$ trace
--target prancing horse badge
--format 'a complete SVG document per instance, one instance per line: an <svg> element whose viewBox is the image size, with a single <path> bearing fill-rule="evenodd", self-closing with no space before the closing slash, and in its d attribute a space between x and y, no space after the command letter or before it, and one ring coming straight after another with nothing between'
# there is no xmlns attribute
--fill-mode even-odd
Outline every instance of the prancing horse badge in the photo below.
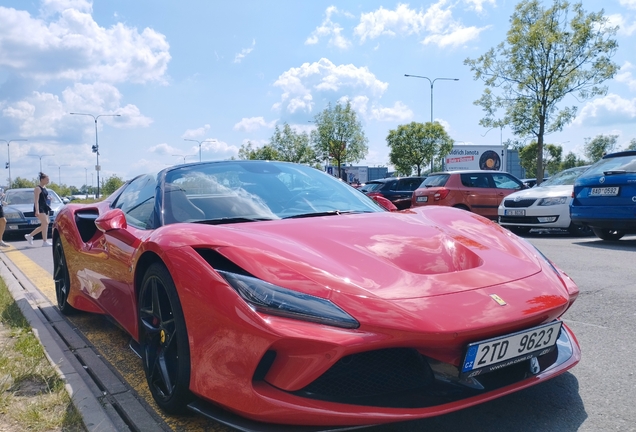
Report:
<svg viewBox="0 0 636 432"><path fill-rule="evenodd" d="M490 294L490 297L495 301L501 306L504 306L508 304L500 297L496 294Z"/></svg>

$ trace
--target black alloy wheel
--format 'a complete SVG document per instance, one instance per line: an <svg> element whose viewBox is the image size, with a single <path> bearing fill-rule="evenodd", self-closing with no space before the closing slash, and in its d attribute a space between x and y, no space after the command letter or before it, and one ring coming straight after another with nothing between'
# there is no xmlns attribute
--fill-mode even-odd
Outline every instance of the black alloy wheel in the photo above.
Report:
<svg viewBox="0 0 636 432"><path fill-rule="evenodd" d="M625 234L625 232L620 230L615 230L603 228L592 227L592 230L597 237L603 240L608 241L617 241L621 239Z"/></svg>
<svg viewBox="0 0 636 432"><path fill-rule="evenodd" d="M189 388L190 376L190 356L186 326L176 288L168 269L161 263L154 263L148 269L143 280L139 296L138 310L139 320L139 339L144 370L149 387L155 401L160 408L170 414L183 413L192 398Z"/></svg>
<svg viewBox="0 0 636 432"><path fill-rule="evenodd" d="M70 291L70 278L63 248L61 238L57 236L53 248L53 262L54 266L53 273L57 304L60 311L65 315L70 315L78 311L68 303L68 299Z"/></svg>

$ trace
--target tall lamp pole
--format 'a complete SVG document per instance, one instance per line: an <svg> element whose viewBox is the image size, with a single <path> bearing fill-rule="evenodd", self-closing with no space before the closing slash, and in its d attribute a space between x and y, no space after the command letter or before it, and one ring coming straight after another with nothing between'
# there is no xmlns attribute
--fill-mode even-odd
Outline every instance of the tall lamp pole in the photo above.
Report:
<svg viewBox="0 0 636 432"><path fill-rule="evenodd" d="M197 142L199 146L199 162L203 161L202 160L201 155L201 147L203 142L214 142L218 140L214 139L209 139L200 141L192 139L185 139L183 140L188 141Z"/></svg>
<svg viewBox="0 0 636 432"><path fill-rule="evenodd" d="M429 81L430 85L431 92L430 93L431 115L431 123L433 123L433 93L434 85L435 81L440 80L458 81L460 79L456 78L447 78L441 77L435 78L431 80L431 79L425 76L422 76L406 74L403 76L408 77L412 77L425 79ZM432 158L431 163L431 171L432 173L434 167L433 166L434 158Z"/></svg>
<svg viewBox="0 0 636 432"><path fill-rule="evenodd" d="M172 156L177 157L181 157L183 158L183 162L185 165L186 161L186 158L192 156L197 156L195 155L173 155Z"/></svg>
<svg viewBox="0 0 636 432"><path fill-rule="evenodd" d="M61 167L71 166L67 164L58 165L52 164L49 166L54 166L58 167L58 179L60 187L62 185L61 178Z"/></svg>
<svg viewBox="0 0 636 432"><path fill-rule="evenodd" d="M97 125L99 117L108 116L120 117L120 114L101 114L96 116L92 114L86 113L69 113L72 115L80 115L89 116L94 119L95 127L95 133L96 139L95 144L92 148L92 150L96 155L96 161L97 183L97 187L96 198L99 198L100 188L99 172L101 168L100 169L99 162L99 157L98 134L98 129Z"/></svg>
<svg viewBox="0 0 636 432"><path fill-rule="evenodd" d="M27 154L27 156L38 157L40 160L40 168L39 172L42 172L42 158L48 156L55 156L52 154L39 155L35 154Z"/></svg>
<svg viewBox="0 0 636 432"><path fill-rule="evenodd" d="M0 141L7 143L8 160L6 164L6 169L10 170L9 171L9 183L8 187L11 188L12 184L11 172L10 155L10 144L11 142L22 141L29 141L26 139L16 139L8 140L0 139Z"/></svg>

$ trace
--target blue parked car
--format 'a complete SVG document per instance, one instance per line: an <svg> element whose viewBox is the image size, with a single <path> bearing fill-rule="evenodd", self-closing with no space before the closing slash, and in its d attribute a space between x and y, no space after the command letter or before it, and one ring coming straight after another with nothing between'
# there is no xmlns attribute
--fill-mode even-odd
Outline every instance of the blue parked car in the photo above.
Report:
<svg viewBox="0 0 636 432"><path fill-rule="evenodd" d="M636 233L636 151L625 151L607 155L593 165L577 179L574 185L573 198L570 207L570 214L572 222L581 225L588 226L592 229L596 236L604 240L613 241L620 240L625 234Z"/></svg>

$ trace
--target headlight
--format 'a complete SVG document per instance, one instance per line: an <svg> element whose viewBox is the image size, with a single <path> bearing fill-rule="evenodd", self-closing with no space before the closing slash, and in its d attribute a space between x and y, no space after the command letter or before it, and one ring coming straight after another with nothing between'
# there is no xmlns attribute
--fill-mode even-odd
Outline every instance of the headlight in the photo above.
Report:
<svg viewBox="0 0 636 432"><path fill-rule="evenodd" d="M219 270L218 273L222 275L226 280L239 294L249 304L257 311L269 314L351 329L359 327L359 323L347 313L328 300L286 289L255 278Z"/></svg>
<svg viewBox="0 0 636 432"><path fill-rule="evenodd" d="M5 212L4 214L6 219L21 219L21 217L20 213L16 212Z"/></svg>
<svg viewBox="0 0 636 432"><path fill-rule="evenodd" d="M538 201L537 206L541 206L562 205L566 203L567 199L567 197L552 197L550 198L543 198Z"/></svg>

